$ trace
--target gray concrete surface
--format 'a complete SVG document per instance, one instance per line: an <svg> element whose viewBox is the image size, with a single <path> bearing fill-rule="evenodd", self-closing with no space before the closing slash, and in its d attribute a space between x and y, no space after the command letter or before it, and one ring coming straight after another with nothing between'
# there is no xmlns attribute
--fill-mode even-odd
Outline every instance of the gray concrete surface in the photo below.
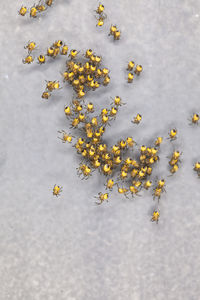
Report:
<svg viewBox="0 0 200 300"><path fill-rule="evenodd" d="M140 1L132 0L114 1L108 0L104 2L107 19L103 28L97 29L93 10L97 7L99 1L57 0L53 8L35 20L18 16L17 12L22 3L18 1L0 0L1 17L0 22L1 55L0 82L1 105L0 114L0 269L0 300L114 300L195 300L200 299L200 243L199 239L200 219L200 182L192 168L195 161L200 159L200 127L189 127L187 119L195 111L200 112L199 92L200 66L200 2L192 0L147 0ZM111 96L120 95L127 104L122 108L114 127L109 128L106 134L107 141L111 144L123 136L133 135L138 144L146 143L159 135L166 137L169 129L175 126L178 130L178 140L172 145L165 139L160 155L161 159L154 171L153 178L157 175L167 178L167 193L163 195L160 205L161 217L158 225L149 221L155 205L150 194L142 192L142 196L131 201L120 197L115 191L109 202L100 206L95 206L93 196L103 189L103 178L96 174L86 182L77 177L76 168L80 160L69 145L63 145L57 138L57 130L69 128L62 110L64 105L70 102L73 93L70 88L64 88L48 101L42 101L41 94L45 85L45 80L61 80L59 72L63 70L64 59L61 58L44 66L32 65L23 65L21 61L26 52L23 48L28 40L35 40L43 52L55 39L63 39L72 48L83 50L91 48L103 56L103 62L111 69L111 84L106 88L101 88L95 93L89 93L88 98L93 100L99 108L108 104ZM168 178L167 161L166 157L173 149L174 144L183 152L182 162L180 170L174 177ZM125 66L131 58L144 67L144 74L131 85L127 85ZM122 39L115 44L107 35L111 23L117 24L122 31ZM139 111L144 117L140 126L134 127L129 120ZM63 186L63 194L58 198L53 197L52 188L55 183ZM24 1L24 5L32 5L32 1Z"/></svg>

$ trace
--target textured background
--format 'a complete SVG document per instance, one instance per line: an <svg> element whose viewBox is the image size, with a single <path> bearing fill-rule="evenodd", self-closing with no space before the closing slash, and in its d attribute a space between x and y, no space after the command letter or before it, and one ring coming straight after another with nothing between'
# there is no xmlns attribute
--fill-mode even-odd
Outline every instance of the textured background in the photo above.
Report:
<svg viewBox="0 0 200 300"><path fill-rule="evenodd" d="M190 127L187 120L192 113L200 110L199 96L200 60L200 2L193 0L142 0L104 1L107 18L104 28L97 29L94 13L99 1L79 0L57 0L53 8L37 19L23 18L17 15L22 1L0 0L1 17L0 22L1 55L0 80L1 105L0 114L0 246L0 300L85 300L154 300L170 299L192 300L200 299L200 243L199 239L200 219L200 182L192 168L195 161L200 159L200 127ZM59 72L63 70L64 62L63 56L44 66L22 64L21 59L27 54L23 48L28 40L35 40L42 52L56 39L62 39L72 48L83 50L90 48L103 56L104 64L111 69L111 84L94 93L90 92L88 96L99 108L109 104L110 96L120 95L127 104L121 110L114 126L110 127L106 133L107 141L112 144L123 136L132 135L139 144L147 143L160 135L166 137L170 127L178 128L178 140L172 144L165 140L161 149L160 162L155 168L153 176L165 177L167 181L167 193L162 196L160 207L161 215L159 225L149 221L155 205L149 192L142 192L142 196L129 201L114 192L109 202L99 206L95 206L93 196L103 189L103 179L96 173L86 182L79 179L76 174L79 158L69 145L63 145L57 137L57 130L69 128L63 112L64 105L69 103L74 92L66 86L46 102L40 98L45 85L45 80L61 80ZM174 177L168 178L167 157L175 146L184 153L180 170ZM126 64L131 59L145 67L142 76L129 86L126 82ZM107 35L111 23L117 24L122 31L122 39L115 43ZM58 198L52 197L52 187L56 183L64 187L62 195ZM140 126L133 126L130 121L138 111L144 117ZM26 1L26 5L31 6L34 2Z"/></svg>

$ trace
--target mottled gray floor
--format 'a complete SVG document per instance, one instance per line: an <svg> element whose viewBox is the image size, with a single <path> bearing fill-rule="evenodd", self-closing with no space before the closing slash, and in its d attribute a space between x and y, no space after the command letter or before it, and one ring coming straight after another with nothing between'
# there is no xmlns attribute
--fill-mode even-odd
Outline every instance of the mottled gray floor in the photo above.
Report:
<svg viewBox="0 0 200 300"><path fill-rule="evenodd" d="M199 239L200 219L200 182L192 169L194 162L200 158L200 127L189 127L187 118L195 111L200 112L199 86L200 74L200 2L193 0L142 0L104 1L107 19L103 28L97 29L93 10L97 7L99 1L79 0L57 0L53 8L36 20L18 17L17 11L21 5L21 1L0 0L1 17L0 22L1 55L0 80L1 105L0 114L0 187L1 191L0 210L0 300L154 300L195 300L200 299L200 243ZM101 88L95 93L90 93L87 99L92 99L99 108L109 103L111 96L120 95L127 104L122 108L114 127L109 128L106 135L110 145L123 136L133 135L138 144L146 143L159 135L166 137L170 128L174 127L178 128L178 140L174 143L183 153L181 169L174 177L168 178L167 161L166 157L173 149L173 145L165 139L160 155L161 159L155 169L153 177L158 176L165 177L167 181L167 193L162 196L160 207L161 215L159 225L149 221L155 204L150 193L142 193L143 197L139 197L131 201L120 197L114 192L109 202L99 206L95 206L93 196L103 189L103 178L96 174L86 182L77 177L76 168L80 160L69 145L63 145L57 138L57 129L67 129L68 124L63 113L63 106L70 102L73 93L70 88L64 88L48 101L42 101L41 94L45 85L45 80L61 80L59 72L63 70L63 57L45 66L31 65L23 65L21 61L27 52L22 48L28 40L35 40L42 51L55 39L63 39L72 48L83 50L91 48L103 56L103 62L111 69L111 84L106 88ZM132 59L144 66L144 74L131 85L126 84L126 63ZM122 31L122 39L115 44L107 35L111 23L117 24ZM129 120L138 112L142 114L143 120L140 126L133 126ZM63 194L58 198L53 197L52 188L55 183L63 186ZM27 1L23 3L29 6L34 2Z"/></svg>

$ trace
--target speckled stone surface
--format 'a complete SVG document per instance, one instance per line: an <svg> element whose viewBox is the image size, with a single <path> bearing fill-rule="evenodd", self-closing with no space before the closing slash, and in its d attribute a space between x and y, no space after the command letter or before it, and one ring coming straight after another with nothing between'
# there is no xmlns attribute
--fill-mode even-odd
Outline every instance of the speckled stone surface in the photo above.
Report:
<svg viewBox="0 0 200 300"><path fill-rule="evenodd" d="M96 28L95 10L99 1L79 0L57 0L53 8L35 20L18 16L17 12L21 5L21 1L0 0L0 38L1 42L0 93L1 108L0 115L0 300L167 300L200 300L200 241L199 237L200 223L200 182L192 169L194 162L200 159L200 127L188 126L188 119L194 111L200 112L200 2L193 0L146 0L140 1L132 0L114 1L108 0L104 2L107 17L103 28ZM120 95L128 105L123 106L115 123L106 133L106 140L110 145L124 136L132 135L139 144L149 143L159 135L166 137L170 127L178 128L178 140L172 143L165 139L160 155L160 161L151 177L165 177L167 181L166 192L160 200L161 217L158 225L149 221L155 205L150 192L142 192L141 196L129 201L113 192L109 202L96 207L93 197L103 190L104 179L97 172L86 182L77 178L76 169L80 160L70 145L62 144L57 137L57 130L69 128L63 112L64 105L69 103L73 94L71 88L65 87L47 102L40 99L46 80L61 80L60 72L64 69L64 61L62 57L44 66L21 64L26 52L23 48L28 40L35 40L42 52L56 39L62 39L72 48L83 50L91 48L102 56L104 64L110 68L111 82L109 86L88 94L88 99L93 101L98 109L109 104L111 96ZM167 157L176 146L183 154L180 170L174 177L168 177ZM126 64L131 59L145 67L143 74L131 84L126 83ZM122 32L122 39L115 43L108 35L110 23L118 25ZM63 186L63 194L58 198L53 197L52 190L55 183ZM134 126L130 121L139 112L144 118L139 126ZM24 5L31 6L33 2L25 0Z"/></svg>

